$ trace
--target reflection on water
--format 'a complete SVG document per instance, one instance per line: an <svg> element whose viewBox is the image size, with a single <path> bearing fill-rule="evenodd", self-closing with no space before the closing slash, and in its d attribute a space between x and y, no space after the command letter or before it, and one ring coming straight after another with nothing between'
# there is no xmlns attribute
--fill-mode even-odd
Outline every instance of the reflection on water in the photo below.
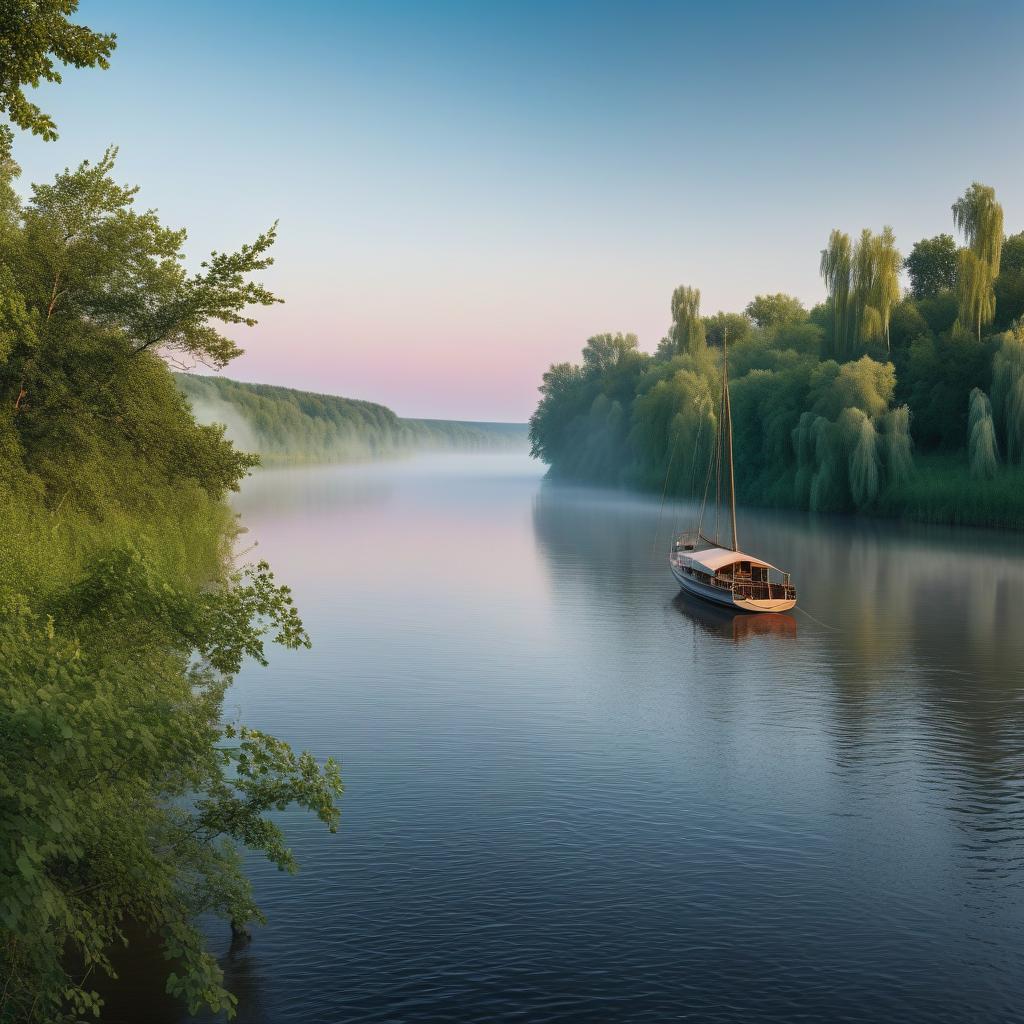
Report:
<svg viewBox="0 0 1024 1024"><path fill-rule="evenodd" d="M673 605L682 616L709 636L715 636L739 642L755 637L774 636L786 639L795 639L797 634L796 621L794 615L783 613L749 613L731 610L701 601L681 591L673 601Z"/></svg>
<svg viewBox="0 0 1024 1024"><path fill-rule="evenodd" d="M241 995L240 1022L273 1021L1000 1021L1016 1019L1024 988L1021 937L1024 774L1024 632L1024 543L1011 535L741 511L742 543L795 574L803 611L777 616L734 615L679 596L666 565L668 525L651 499L545 483L525 459L481 456L260 474L238 501L260 551L293 587L316 647L276 657L269 671L245 671L229 698L244 720L343 762L346 790L340 834L331 838L300 816L285 815L303 871L291 879L254 862L256 892L272 922L224 964Z"/></svg>

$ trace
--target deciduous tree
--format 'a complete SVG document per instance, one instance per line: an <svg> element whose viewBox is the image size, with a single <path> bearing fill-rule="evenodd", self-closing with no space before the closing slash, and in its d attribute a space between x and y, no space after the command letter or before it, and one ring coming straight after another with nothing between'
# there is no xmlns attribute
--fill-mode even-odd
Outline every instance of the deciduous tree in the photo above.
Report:
<svg viewBox="0 0 1024 1024"><path fill-rule="evenodd" d="M801 301L796 297L782 293L758 295L748 304L745 310L746 314L758 327L766 329L803 321L807 316L807 312Z"/></svg>
<svg viewBox="0 0 1024 1024"><path fill-rule="evenodd" d="M98 32L70 21L79 6L77 0L5 0L0 6L0 110L18 127L51 140L57 137L56 126L52 118L26 97L25 87L36 87L42 82L59 83L63 79L58 65L70 65L78 68L107 67L116 43L115 34ZM10 138L9 130L0 125L0 142Z"/></svg>
<svg viewBox="0 0 1024 1024"><path fill-rule="evenodd" d="M955 288L957 268L957 249L955 241L951 235L943 233L928 239L923 239L915 243L910 254L903 263L909 273L911 281L911 292L916 299L930 298L942 291L950 291Z"/></svg>

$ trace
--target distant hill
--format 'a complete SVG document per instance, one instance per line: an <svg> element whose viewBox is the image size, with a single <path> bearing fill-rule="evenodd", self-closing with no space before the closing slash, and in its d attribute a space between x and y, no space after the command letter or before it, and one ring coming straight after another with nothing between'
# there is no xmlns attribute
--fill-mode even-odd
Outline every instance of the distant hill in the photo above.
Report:
<svg viewBox="0 0 1024 1024"><path fill-rule="evenodd" d="M175 374L178 386L188 399L199 421L225 423L229 437L243 450L257 452L268 462L331 462L383 457L413 451L442 451L527 450L527 424L519 424L400 418L391 409L375 403L269 385L244 383L220 377Z"/></svg>

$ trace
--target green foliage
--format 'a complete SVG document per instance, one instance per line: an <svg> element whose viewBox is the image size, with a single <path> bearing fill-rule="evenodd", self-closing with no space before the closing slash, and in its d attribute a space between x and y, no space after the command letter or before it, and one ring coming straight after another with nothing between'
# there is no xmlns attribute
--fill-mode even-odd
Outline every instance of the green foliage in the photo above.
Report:
<svg viewBox="0 0 1024 1024"><path fill-rule="evenodd" d="M926 450L957 450L963 447L967 432L967 397L973 387L987 388L990 358L988 347L979 346L972 336L959 333L949 333L937 336L922 335L912 341L905 366L905 385L902 391L914 414L915 440Z"/></svg>
<svg viewBox="0 0 1024 1024"><path fill-rule="evenodd" d="M704 323L700 315L700 290L689 286L679 286L674 290L671 301L672 326L668 334L658 346L658 358L669 359L681 354L697 356L706 344Z"/></svg>
<svg viewBox="0 0 1024 1024"><path fill-rule="evenodd" d="M524 424L469 422L399 418L392 410L374 403L268 385L244 383L217 376L177 375L176 382L200 422L220 425L234 444L244 450L257 453L262 463L333 462L387 457L414 450L500 450L524 447L528 438Z"/></svg>
<svg viewBox="0 0 1024 1024"><path fill-rule="evenodd" d="M941 292L932 297L920 301L916 304L921 317L926 321L928 328L933 334L938 335L948 332L952 329L957 318L959 311L955 292Z"/></svg>
<svg viewBox="0 0 1024 1024"><path fill-rule="evenodd" d="M625 335L621 334L605 334L592 337L587 341L582 353L584 371L591 374L604 373L613 369L638 351L638 342L636 336L632 334Z"/></svg>
<svg viewBox="0 0 1024 1024"><path fill-rule="evenodd" d="M951 291L956 287L957 264L957 250L955 241L951 235L944 233L929 239L923 239L915 243L910 254L903 263L910 275L912 296L919 300L933 297L944 291Z"/></svg>
<svg viewBox="0 0 1024 1024"><path fill-rule="evenodd" d="M679 343L700 301L696 288L678 288L673 297L673 327L652 361L636 353L637 372L561 364L546 374L541 403L531 422L532 451L561 475L691 494L692 468L708 457L705 433L714 431L720 355L714 349L730 323L730 373L738 496L743 500L823 511L863 511L952 520L1024 525L1024 491L1005 482L1020 476L998 458L1001 448L1010 462L1024 462L1024 330L1016 321L1024 315L1024 233L1003 239L1002 211L991 188L975 184L954 206L954 220L968 244L959 254L951 235L940 235L917 243L904 263L891 229L862 232L855 245L843 231L833 231L819 261L828 299L808 312L786 295L758 295L745 309L755 328L746 332L731 313L702 320L711 348ZM911 272L912 291L901 299L898 274L902 265ZM953 480L971 488L973 479L979 499L954 494ZM982 416L984 392L992 390L992 413ZM989 323L1006 333L985 333Z"/></svg>
<svg viewBox="0 0 1024 1024"><path fill-rule="evenodd" d="M291 804L307 807L334 829L340 782L334 762L321 765L269 738L219 723L225 680L205 661L191 662L188 643L169 621L146 618L155 594L133 589L139 577L102 579L109 566L97 565L94 573L106 594L103 611L86 622L39 616L17 599L9 599L0 631L0 807L0 852L3 995L3 1019L58 1021L95 1001L87 982L91 973L110 970L109 952L129 918L163 936L167 953L183 962L178 986L192 1006L230 1007L231 1001L193 923L196 914L209 912L238 921L259 919L234 844L260 850L285 869L293 866L280 832L267 813Z"/></svg>
<svg viewBox="0 0 1024 1024"><path fill-rule="evenodd" d="M1015 272L1024 270L1024 231L1007 236L1004 240L1001 252L1000 274L1007 271Z"/></svg>
<svg viewBox="0 0 1024 1024"><path fill-rule="evenodd" d="M530 421L529 434L532 455L559 467L561 473L617 483L627 456L629 412L650 358L638 352L634 335L602 335L588 340L583 352L583 365L556 364L544 375L540 402ZM659 367L659 372L670 372L676 360Z"/></svg>
<svg viewBox="0 0 1024 1024"><path fill-rule="evenodd" d="M893 397L895 389L895 373L892 364L877 362L865 355L858 361L839 364L834 361L826 361L815 368L812 374L809 396L811 412L836 420L844 409L855 408L874 418L885 413Z"/></svg>
<svg viewBox="0 0 1024 1024"><path fill-rule="evenodd" d="M1012 327L1016 321L1024 316L1024 232L1007 236L1003 243L999 274L993 284L996 307L996 313L993 323L994 330L1003 331Z"/></svg>
<svg viewBox="0 0 1024 1024"><path fill-rule="evenodd" d="M908 405L902 405L888 412L881 420L883 433L882 442L887 481L890 487L899 487L911 478L916 471L912 452L913 446L910 427L911 413Z"/></svg>
<svg viewBox="0 0 1024 1024"><path fill-rule="evenodd" d="M888 226L877 236L865 228L855 246L851 246L849 236L835 229L831 234L828 247L821 252L820 271L826 284L833 315L830 335L823 354L838 359L851 359L875 342L885 341L885 351L890 349L889 327L892 311L899 298L898 276L902 258L895 247L895 239L892 229Z"/></svg>
<svg viewBox="0 0 1024 1024"><path fill-rule="evenodd" d="M1004 217L1002 207L996 200L994 188L974 182L952 206L954 225L964 234L968 247L981 262L987 265L993 280L999 273L1004 236L1003 229Z"/></svg>
<svg viewBox="0 0 1024 1024"><path fill-rule="evenodd" d="M912 477L882 491L875 508L879 514L913 519L926 522L999 527L1019 530L1024 529L1024 504L1021 499L1024 489L1024 468L1001 466L995 477L987 479L972 476L968 463L962 453L948 454L935 453L916 457L916 471Z"/></svg>
<svg viewBox="0 0 1024 1024"><path fill-rule="evenodd" d="M853 363L818 362L817 352L822 329L805 321L763 329L729 350L737 480L740 499L803 505L821 511L873 507L887 481L909 478L913 471L909 409L891 407L895 391L895 368L865 356ZM628 355L619 360L584 360L584 365L558 364L545 375L541 402L531 421L532 450L562 476L616 484L629 483L691 497L697 496L711 453L719 417L720 354L711 349L650 361L629 347Z"/></svg>
<svg viewBox="0 0 1024 1024"><path fill-rule="evenodd" d="M272 232L233 256L214 256L199 274L187 275L179 252L184 235L131 208L135 192L114 183L111 154L35 189L24 207L4 180L0 226L0 760L0 1021L71 1021L100 1010L92 978L110 970L110 952L130 921L163 938L166 955L179 963L168 983L191 1007L231 1011L233 1002L194 922L206 912L240 923L260 917L241 867L241 849L261 853L284 870L295 866L273 814L291 804L308 810L334 830L341 785L336 763L294 753L281 741L223 721L223 694L245 658L265 663L268 640L293 648L309 644L287 588L277 585L266 563L235 569L231 555L237 525L224 497L257 461L235 450L220 427L198 425L158 350L223 361L237 350L212 324L252 322L246 307L273 298L247 276L267 265Z"/></svg>
<svg viewBox="0 0 1024 1024"><path fill-rule="evenodd" d="M1003 336L993 359L992 388L992 404L994 408L996 421L1004 436L1007 460L1017 462L1024 462L1024 329L1019 329Z"/></svg>
<svg viewBox="0 0 1024 1024"><path fill-rule="evenodd" d="M806 319L807 313L801 301L795 297L781 293L766 295L757 295L745 308L746 316L762 329L775 328L790 324L798 323Z"/></svg>
<svg viewBox="0 0 1024 1024"><path fill-rule="evenodd" d="M896 385L893 364L881 364L866 356L854 363L838 364L831 360L820 364L812 371L805 404L810 407L802 413L792 435L797 468L794 484L794 501L815 511L839 511L851 508L866 509L873 508L884 483L908 478L913 472L912 448L909 429L910 413L906 407L890 408Z"/></svg>
<svg viewBox="0 0 1024 1024"><path fill-rule="evenodd" d="M0 10L0 109L18 127L51 140L58 137L53 119L25 97L25 87L37 87L41 82L60 83L62 79L57 63L83 68L100 67L106 69L116 43L116 35L96 32L70 21L78 6L77 0L5 0ZM0 149L4 141L4 132L0 128Z"/></svg>
<svg viewBox="0 0 1024 1024"><path fill-rule="evenodd" d="M694 494L698 475L702 475L713 443L717 427L718 403L714 393L717 377L701 372L692 357L683 357L673 362L669 371L648 384L637 397L633 408L628 451L635 475L652 486L667 476L674 493Z"/></svg>
<svg viewBox="0 0 1024 1024"><path fill-rule="evenodd" d="M968 452L971 476L975 478L990 479L996 475L998 468L998 447L992 415L992 408L988 396L978 388L973 388L970 394L968 424Z"/></svg>
<svg viewBox="0 0 1024 1024"><path fill-rule="evenodd" d="M810 427L811 448L813 455L813 474L810 481L809 506L811 510L817 512L840 511L847 507L849 502L849 492L843 462L843 439L837 424L819 416L814 419Z"/></svg>
<svg viewBox="0 0 1024 1024"><path fill-rule="evenodd" d="M979 343L983 326L989 324L994 319L996 298L993 286L994 282L990 265L981 259L969 248L960 249L958 256L957 297L959 309L957 327L974 331Z"/></svg>
<svg viewBox="0 0 1024 1024"><path fill-rule="evenodd" d="M719 311L713 316L703 318L706 342L712 347L721 348L727 333L730 346L742 343L750 338L752 333L752 327L751 318L747 315Z"/></svg>
<svg viewBox="0 0 1024 1024"><path fill-rule="evenodd" d="M235 344L216 329L215 323L252 326L256 321L247 311L254 305L269 305L279 300L248 275L272 265L267 253L275 238L274 227L234 253L213 253L196 274L188 274L183 265L185 231L164 228L153 210L140 213L132 208L138 189L119 186L112 177L117 150L111 149L94 165L87 161L59 175L52 185L34 185L31 199L22 213L22 227L13 259L15 281L39 334L38 344L16 346L9 361L7 380L16 375L28 401L36 401L36 368L57 355L48 348L69 351L65 331L89 324L88 342L110 359L156 351L182 359L194 359L220 368L241 352Z"/></svg>
<svg viewBox="0 0 1024 1024"><path fill-rule="evenodd" d="M965 329L974 330L980 343L983 326L993 322L996 306L994 283L999 275L1003 242L1003 209L996 200L994 189L976 182L952 205L954 224L964 235L968 246L958 253L957 284L957 296L959 308L959 322Z"/></svg>
<svg viewBox="0 0 1024 1024"><path fill-rule="evenodd" d="M853 266L853 251L848 234L835 229L830 234L828 246L821 252L820 273L826 285L832 313L832 328L825 354L837 358L847 358L851 351L851 311L850 301Z"/></svg>
<svg viewBox="0 0 1024 1024"><path fill-rule="evenodd" d="M877 498L880 480L880 465L878 435L873 420L860 409L844 409L840 422L840 427L846 446L849 450L848 467L850 489L854 504L858 508L870 506Z"/></svg>
<svg viewBox="0 0 1024 1024"><path fill-rule="evenodd" d="M867 295L866 307L876 312L880 323L881 331L885 335L886 349L890 349L890 325L892 310L900 298L899 273L902 263L901 255L895 246L895 236L891 227L885 226L881 234L871 239L873 270L871 287Z"/></svg>

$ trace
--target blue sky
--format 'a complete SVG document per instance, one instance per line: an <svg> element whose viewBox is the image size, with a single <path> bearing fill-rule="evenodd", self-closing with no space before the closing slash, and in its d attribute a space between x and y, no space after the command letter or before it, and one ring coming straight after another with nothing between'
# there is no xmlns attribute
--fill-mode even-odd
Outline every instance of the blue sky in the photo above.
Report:
<svg viewBox="0 0 1024 1024"><path fill-rule="evenodd" d="M82 0L78 20L120 36L110 71L69 72L63 88L40 90L42 104L59 119L59 143L20 138L15 153L32 181L118 143L122 178L142 185L141 203L158 208L168 223L189 227L191 253L235 246L280 217L280 245L268 281L287 301L240 338L248 352L228 370L234 376L379 400L405 414L522 420L530 413L541 374L550 362L575 357L589 334L632 329L650 350L667 327L670 291L681 282L701 287L704 312L741 309L756 292L788 291L813 304L821 295L817 255L831 229L893 226L904 252L920 237L951 230L950 203L975 179L996 186L1010 231L1024 229L1022 101L1024 6L1018 3L699 4L523 3L130 3L120 0Z"/></svg>

